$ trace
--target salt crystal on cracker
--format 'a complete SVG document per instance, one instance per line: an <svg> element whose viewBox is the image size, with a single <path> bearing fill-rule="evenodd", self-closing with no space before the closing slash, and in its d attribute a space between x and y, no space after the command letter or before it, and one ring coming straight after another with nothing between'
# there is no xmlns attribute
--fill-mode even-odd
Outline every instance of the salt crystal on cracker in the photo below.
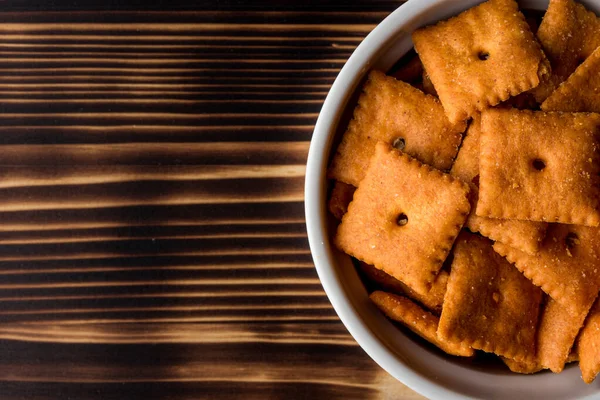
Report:
<svg viewBox="0 0 600 400"><path fill-rule="evenodd" d="M440 270L470 210L468 198L469 187L459 180L432 168L394 149L387 144L379 142L364 179L356 192L338 228L335 243L343 251L390 274L419 293L427 293Z"/></svg>
<svg viewBox="0 0 600 400"><path fill-rule="evenodd" d="M428 95L406 83L395 79L377 71L372 71L360 97L352 119L335 154L328 172L328 178L339 180L358 187L363 178L378 141L382 141L392 145L422 162L442 170L449 169L456 154L466 126L464 122L451 124L444 115L442 106L436 98Z"/></svg>
<svg viewBox="0 0 600 400"><path fill-rule="evenodd" d="M549 63L514 0L489 0L450 19L415 31L412 36L415 48L420 57L427 72L433 83L450 121L456 122L475 115L475 113L535 87L550 73Z"/></svg>
<svg viewBox="0 0 600 400"><path fill-rule="evenodd" d="M476 211L477 216L595 226L600 225L600 213L598 206L600 179L598 175L600 171L598 144L600 114L578 113L533 112L526 110L491 109L484 112L481 119L479 196Z"/></svg>
<svg viewBox="0 0 600 400"><path fill-rule="evenodd" d="M408 299L404 297L380 291L375 291L370 296L371 299L384 314L393 320L399 322L426 340L435 345L447 353L452 355L470 357L474 355L473 349L461 343L448 340L440 339L437 335L439 320L436 316L423 309Z"/></svg>
<svg viewBox="0 0 600 400"><path fill-rule="evenodd" d="M586 314L592 305L600 289L600 229L576 225L551 224L539 251L536 255L530 255L499 242L494 243L494 249L517 267L524 275L565 308L574 316Z"/></svg>
<svg viewBox="0 0 600 400"><path fill-rule="evenodd" d="M515 268L493 250L490 240L463 231L456 241L453 260L438 331L438 336L444 340L459 341L475 349L479 349L519 361L535 359L535 335L542 292L530 282Z"/></svg>
<svg viewBox="0 0 600 400"><path fill-rule="evenodd" d="M568 78L581 62L587 58L600 44L600 20L593 12L589 11L582 5L572 0L550 0L548 8L537 32L537 37L543 48L551 64L552 72L551 77L532 91L539 103L543 102L558 85Z"/></svg>
<svg viewBox="0 0 600 400"><path fill-rule="evenodd" d="M480 117L476 116L470 124L456 159L449 173L471 184L471 199L472 209L465 225L469 230L479 233L495 241L500 241L507 244L532 254L536 252L545 235L547 224L542 222L489 218L477 216L475 211L478 200L479 156L480 126Z"/></svg>

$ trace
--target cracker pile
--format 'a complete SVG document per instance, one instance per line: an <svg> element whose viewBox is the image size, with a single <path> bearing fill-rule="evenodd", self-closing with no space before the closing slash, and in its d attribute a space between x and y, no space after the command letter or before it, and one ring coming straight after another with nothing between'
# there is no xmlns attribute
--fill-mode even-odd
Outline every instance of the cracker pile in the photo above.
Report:
<svg viewBox="0 0 600 400"><path fill-rule="evenodd" d="M333 157L327 176L333 183L328 210L340 221L334 240L337 247L353 257L371 293L372 302L386 315L452 356L477 357L477 350L498 355L513 372L529 374L544 370L560 373L567 363L579 361L583 380L590 384L600 371L600 72L600 18L572 0L552 0L538 28L537 20L525 17L514 0L489 0L452 18L412 32L416 55L387 74L373 70L368 76L353 117Z"/></svg>

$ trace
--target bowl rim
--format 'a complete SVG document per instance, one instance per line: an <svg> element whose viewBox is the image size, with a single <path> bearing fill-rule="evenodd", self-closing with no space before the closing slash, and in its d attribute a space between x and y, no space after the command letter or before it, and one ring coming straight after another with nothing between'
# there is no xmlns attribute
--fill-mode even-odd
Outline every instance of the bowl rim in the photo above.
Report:
<svg viewBox="0 0 600 400"><path fill-rule="evenodd" d="M416 16L435 6L449 2L455 7L466 9L465 5L456 5L461 1L451 0L408 0L389 15L369 33L354 51L337 76L324 102L315 125L308 154L305 178L305 215L309 245L317 273L326 294L342 323L364 351L382 368L395 378L416 392L429 398L457 399L476 398L451 389L414 369L398 357L394 353L368 326L358 312L339 277L339 271L333 266L337 263L327 233L326 214L327 180L325 174L329 160L329 152L322 149L330 149L341 113L347 106L347 102L361 80L377 58L377 53L385 50L385 43L403 31L403 26ZM596 397L593 393L580 399L590 399ZM485 0L474 0L475 4Z"/></svg>
<svg viewBox="0 0 600 400"><path fill-rule="evenodd" d="M446 0L409 0L398 7L370 32L354 51L337 76L324 102L315 126L308 153L305 183L305 209L308 240L317 273L328 298L348 331L371 358L386 371L414 391L429 398L438 397L448 399L462 399L466 397L450 390L431 379L417 372L396 357L391 356L388 348L364 322L352 304L351 300L341 286L335 270L332 266L335 262L334 257L329 247L325 224L326 218L325 202L327 189L327 181L324 172L329 161L328 153L321 150L330 147L340 114L345 109L347 101L361 78L367 71L380 48L380 44L397 33L398 27L403 25L416 15L435 4Z"/></svg>

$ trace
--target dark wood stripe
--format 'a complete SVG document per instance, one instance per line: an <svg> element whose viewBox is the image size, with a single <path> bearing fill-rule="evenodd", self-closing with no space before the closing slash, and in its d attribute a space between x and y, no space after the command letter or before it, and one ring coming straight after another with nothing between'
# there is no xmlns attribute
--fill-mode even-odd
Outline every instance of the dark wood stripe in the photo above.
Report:
<svg viewBox="0 0 600 400"><path fill-rule="evenodd" d="M159 206L114 207L94 209L36 210L13 212L0 212L0 217L3 222L0 226L0 231L18 231L36 229L40 230L77 228L104 227L141 226L162 224L167 226L196 225L228 225L234 223L267 224L274 224L304 221L304 212L303 203L297 202L283 202L274 207L274 203L243 203Z"/></svg>
<svg viewBox="0 0 600 400"><path fill-rule="evenodd" d="M183 180L179 181L154 179L112 183L65 185L56 184L44 186L22 187L13 187L0 190L0 208L6 211L13 211L37 209L61 209L84 208L117 207L137 205L218 204L226 203L289 202L303 201L304 177L294 178L230 179L225 183L220 179L204 180ZM243 199L239 199L239 191L244 191L245 195Z"/></svg>
<svg viewBox="0 0 600 400"><path fill-rule="evenodd" d="M47 323L42 322L25 324L13 323L0 327L0 335L11 336L24 335L35 341L45 341L67 343L103 340L103 335L109 340L101 343L130 343L134 344L147 343L270 343L293 344L330 344L334 346L347 346L356 347L357 345L344 328L338 324L304 324L292 323L282 326L262 323L248 324L207 324L203 326L198 324L175 324L169 325L156 323L132 324L124 325L120 331L114 331L112 325L97 323L84 324L75 329L68 325L54 325ZM232 335L224 336L219 332L231 331ZM200 330L203 334L199 335Z"/></svg>
<svg viewBox="0 0 600 400"><path fill-rule="evenodd" d="M87 229L79 229L16 231L0 232L0 244L19 244L53 242L51 243L109 240L127 240L135 238L165 238L169 239L180 238L234 238L259 237L267 239L274 237L306 237L305 225L301 223L290 223L269 225L243 224L192 226L139 226Z"/></svg>
<svg viewBox="0 0 600 400"><path fill-rule="evenodd" d="M42 145L59 144L95 144L102 140L109 140L113 143L134 143L138 142L165 143L213 143L217 142L224 143L244 141L245 142L279 142L282 149L287 146L283 142L306 142L310 139L313 129L313 125L285 125L273 126L223 125L219 126L153 125L140 126L136 125L114 126L107 126L103 127L74 125L75 126L9 126L4 129L2 135L3 145L16 144ZM7 166L0 166L0 170L6 170ZM62 166L55 166L59 171Z"/></svg>
<svg viewBox="0 0 600 400"><path fill-rule="evenodd" d="M50 145L10 145L2 146L2 155L0 165L106 165L192 165L197 164L220 165L235 164L266 165L289 164L296 165L305 163L309 142L277 143L278 142L264 143L238 142L234 144L223 142L212 142L210 143L145 143L142 148L139 144ZM110 115L103 115L101 119L106 120L110 119ZM37 122L42 118L36 118Z"/></svg>

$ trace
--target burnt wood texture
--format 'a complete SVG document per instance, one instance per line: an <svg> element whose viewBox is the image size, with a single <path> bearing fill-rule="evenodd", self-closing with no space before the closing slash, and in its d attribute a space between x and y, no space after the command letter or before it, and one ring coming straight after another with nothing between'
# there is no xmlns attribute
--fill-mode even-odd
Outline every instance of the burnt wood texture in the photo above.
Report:
<svg viewBox="0 0 600 400"><path fill-rule="evenodd" d="M314 123L329 88L341 67L366 34L401 2L258 2L120 1L34 2L21 0L1 4L0 17L0 399L199 399L364 399L421 398L379 368L347 333L323 292L312 263L304 225L303 190L306 157Z"/></svg>

